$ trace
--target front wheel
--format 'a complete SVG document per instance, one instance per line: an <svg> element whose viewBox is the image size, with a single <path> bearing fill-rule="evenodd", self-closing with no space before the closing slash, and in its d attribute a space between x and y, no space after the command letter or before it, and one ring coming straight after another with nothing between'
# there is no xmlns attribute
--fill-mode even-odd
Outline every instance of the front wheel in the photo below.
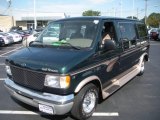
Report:
<svg viewBox="0 0 160 120"><path fill-rule="evenodd" d="M71 113L73 116L74 117L80 120L84 120L92 116L92 115L96 108L98 100L98 91L97 87L93 84L89 84L87 85L83 88L82 89L76 96L74 102L73 109L72 107Z"/></svg>

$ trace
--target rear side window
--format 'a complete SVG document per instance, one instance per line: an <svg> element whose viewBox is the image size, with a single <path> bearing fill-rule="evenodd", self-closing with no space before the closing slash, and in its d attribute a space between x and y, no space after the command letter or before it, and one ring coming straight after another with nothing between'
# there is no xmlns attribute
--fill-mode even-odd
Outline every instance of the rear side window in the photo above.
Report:
<svg viewBox="0 0 160 120"><path fill-rule="evenodd" d="M131 48L136 46L136 41L137 37L135 29L135 27L134 23L130 22L119 22L119 29L121 34L121 38L123 45L124 49L126 49Z"/></svg>
<svg viewBox="0 0 160 120"><path fill-rule="evenodd" d="M124 38L128 40L132 40L136 39L136 35L135 28L133 23L119 23L119 26L122 38Z"/></svg>
<svg viewBox="0 0 160 120"><path fill-rule="evenodd" d="M147 35L147 30L145 25L143 24L137 24L138 33L140 38L148 36Z"/></svg>

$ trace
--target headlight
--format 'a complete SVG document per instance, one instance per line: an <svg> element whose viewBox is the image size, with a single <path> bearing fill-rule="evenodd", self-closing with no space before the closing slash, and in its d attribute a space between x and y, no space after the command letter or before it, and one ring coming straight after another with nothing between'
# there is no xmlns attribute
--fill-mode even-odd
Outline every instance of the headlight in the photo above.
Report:
<svg viewBox="0 0 160 120"><path fill-rule="evenodd" d="M46 75L44 85L49 87L58 88L68 88L70 84L70 76L56 76Z"/></svg>
<svg viewBox="0 0 160 120"><path fill-rule="evenodd" d="M8 75L12 75L11 71L10 66L6 65L6 71Z"/></svg>

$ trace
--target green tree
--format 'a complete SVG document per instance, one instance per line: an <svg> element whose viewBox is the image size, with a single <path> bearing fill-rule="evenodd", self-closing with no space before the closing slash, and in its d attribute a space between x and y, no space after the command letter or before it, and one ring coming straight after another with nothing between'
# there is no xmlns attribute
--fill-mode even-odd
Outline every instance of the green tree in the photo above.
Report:
<svg viewBox="0 0 160 120"><path fill-rule="evenodd" d="M145 23L145 17L140 20L140 21L144 23Z"/></svg>
<svg viewBox="0 0 160 120"><path fill-rule="evenodd" d="M159 27L160 23L160 13L152 13L148 16L147 21L147 25L151 26L152 27Z"/></svg>
<svg viewBox="0 0 160 120"><path fill-rule="evenodd" d="M89 10L85 11L81 14L84 16L100 16L101 14L101 12L99 11L98 11Z"/></svg>

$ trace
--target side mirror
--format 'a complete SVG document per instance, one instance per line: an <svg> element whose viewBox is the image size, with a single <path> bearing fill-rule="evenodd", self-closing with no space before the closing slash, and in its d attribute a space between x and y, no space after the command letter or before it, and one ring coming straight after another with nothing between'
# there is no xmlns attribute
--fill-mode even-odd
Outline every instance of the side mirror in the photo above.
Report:
<svg viewBox="0 0 160 120"><path fill-rule="evenodd" d="M123 44L123 48L126 49L130 48L129 47L129 41L126 37L126 39L124 38L122 39L121 39Z"/></svg>
<svg viewBox="0 0 160 120"><path fill-rule="evenodd" d="M131 47L136 46L137 42L137 39L130 40L126 39L122 39L123 47L125 49L127 49Z"/></svg>
<svg viewBox="0 0 160 120"><path fill-rule="evenodd" d="M116 49L116 45L114 41L115 40L105 40L104 45L104 50L106 51L115 50Z"/></svg>

